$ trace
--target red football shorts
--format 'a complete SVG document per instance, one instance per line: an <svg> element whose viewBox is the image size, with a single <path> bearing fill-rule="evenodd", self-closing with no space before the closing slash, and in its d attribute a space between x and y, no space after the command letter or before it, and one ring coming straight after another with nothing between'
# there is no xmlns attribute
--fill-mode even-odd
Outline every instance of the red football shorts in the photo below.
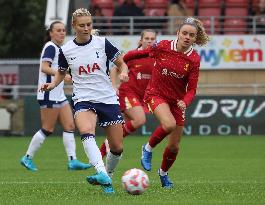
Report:
<svg viewBox="0 0 265 205"><path fill-rule="evenodd" d="M147 113L149 112L148 109L143 101L137 94L133 93L126 92L128 93L124 94L126 93L119 93L119 96L120 108L122 112L136 106L142 106L146 114Z"/></svg>
<svg viewBox="0 0 265 205"><path fill-rule="evenodd" d="M165 103L169 105L170 109L170 110L176 121L176 124L179 126L184 126L185 120L185 111L183 111L178 107L176 103L175 104L171 104L167 102L167 101L160 97L154 96L147 96L144 100L148 107L149 111L153 113L159 104Z"/></svg>

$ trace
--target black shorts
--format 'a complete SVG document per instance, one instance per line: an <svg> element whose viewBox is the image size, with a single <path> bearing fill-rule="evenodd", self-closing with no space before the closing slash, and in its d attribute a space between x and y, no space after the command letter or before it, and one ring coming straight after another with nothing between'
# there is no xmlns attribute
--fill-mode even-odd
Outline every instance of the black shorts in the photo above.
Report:
<svg viewBox="0 0 265 205"><path fill-rule="evenodd" d="M116 124L120 124L124 123L124 121L121 113L120 108L118 104L113 104L95 103L94 103L86 101L84 102L79 102L74 105L74 115L75 117L77 113L81 112L85 112L91 110L95 112L97 114L98 118L98 122L99 126L103 127L107 127L107 126Z"/></svg>
<svg viewBox="0 0 265 205"><path fill-rule="evenodd" d="M62 101L58 101L42 100L38 100L38 102L40 106L40 108L60 108L66 105L66 104L70 104L69 103L67 99L66 99Z"/></svg>

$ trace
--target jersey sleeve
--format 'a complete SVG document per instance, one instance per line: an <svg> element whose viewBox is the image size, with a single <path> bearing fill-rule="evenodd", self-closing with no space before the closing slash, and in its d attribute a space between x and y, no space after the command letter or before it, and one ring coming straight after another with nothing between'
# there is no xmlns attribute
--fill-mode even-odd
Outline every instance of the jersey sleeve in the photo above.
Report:
<svg viewBox="0 0 265 205"><path fill-rule="evenodd" d="M125 63L127 63L132 60L142 58L148 57L149 55L149 49L144 49L146 50L134 50L130 51L126 54L124 55L123 59Z"/></svg>
<svg viewBox="0 0 265 205"><path fill-rule="evenodd" d="M187 91L185 95L183 100L188 108L189 104L190 105L195 96L197 88L198 80L199 76L200 60L198 60L198 61L194 63L193 67L191 68L190 73L188 78Z"/></svg>
<svg viewBox="0 0 265 205"><path fill-rule="evenodd" d="M42 59L42 61L45 61L52 62L55 56L56 50L54 46L52 45L50 45L46 47L43 54Z"/></svg>
<svg viewBox="0 0 265 205"><path fill-rule="evenodd" d="M163 41L158 42L157 40L149 49L149 56L152 58L156 58L156 55L159 54L159 50Z"/></svg>
<svg viewBox="0 0 265 205"><path fill-rule="evenodd" d="M61 48L59 50L58 65L59 68L57 68L61 71L65 71L67 70L69 66L64 54Z"/></svg>
<svg viewBox="0 0 265 205"><path fill-rule="evenodd" d="M107 57L107 59L111 61L112 62L114 62L119 55L121 55L121 52L113 45L106 39L105 40L105 50Z"/></svg>

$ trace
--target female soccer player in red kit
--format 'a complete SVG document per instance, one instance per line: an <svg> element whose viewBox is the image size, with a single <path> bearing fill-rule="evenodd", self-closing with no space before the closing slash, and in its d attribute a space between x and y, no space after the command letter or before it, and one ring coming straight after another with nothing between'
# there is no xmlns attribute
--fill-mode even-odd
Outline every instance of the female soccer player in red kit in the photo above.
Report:
<svg viewBox="0 0 265 205"><path fill-rule="evenodd" d="M142 31L140 40L138 48L134 50L128 52L123 58L129 69L129 73L128 74L129 78L129 82L123 82L118 89L119 95L120 108L124 115L125 120L125 124L123 124L123 136L125 137L140 127L146 122L146 118L144 108L145 105L143 101L145 91L151 77L151 74L154 67L154 59L150 57L143 57L141 53L144 53L146 48L154 44L156 40L156 32L150 29L146 29ZM106 147L108 147L108 143L105 139L105 142L101 146L100 150L103 158L105 156L107 151ZM116 72L113 68L112 71Z"/></svg>
<svg viewBox="0 0 265 205"><path fill-rule="evenodd" d="M185 119L185 111L192 101L195 95L197 87L200 64L200 57L194 49L192 45L196 44L200 46L206 45L209 39L201 22L194 18L189 17L183 21L178 30L176 40L164 40L155 45L149 50L148 55L155 59L155 66L153 70L151 79L147 88L144 99L148 106L160 123L160 124L151 135L147 144L143 145L141 163L145 170L150 171L151 167L152 150L168 135L168 142L163 154L162 164L158 171L163 188L172 188L173 184L168 177L168 170L173 164L179 151L179 145L183 130Z"/></svg>

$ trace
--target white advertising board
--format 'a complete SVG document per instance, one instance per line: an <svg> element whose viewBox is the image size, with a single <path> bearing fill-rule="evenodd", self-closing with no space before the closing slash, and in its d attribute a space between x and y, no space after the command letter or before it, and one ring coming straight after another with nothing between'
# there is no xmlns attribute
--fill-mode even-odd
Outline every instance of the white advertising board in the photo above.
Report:
<svg viewBox="0 0 265 205"><path fill-rule="evenodd" d="M201 69L265 69L265 37L261 35L240 35L236 36L232 35L221 35L217 36L211 36L211 40L207 46L200 47L196 46L196 50L197 50L201 57ZM139 36L111 36L106 37L121 50L125 52L136 48L139 40ZM165 39L173 39L177 36L158 36L158 41Z"/></svg>

